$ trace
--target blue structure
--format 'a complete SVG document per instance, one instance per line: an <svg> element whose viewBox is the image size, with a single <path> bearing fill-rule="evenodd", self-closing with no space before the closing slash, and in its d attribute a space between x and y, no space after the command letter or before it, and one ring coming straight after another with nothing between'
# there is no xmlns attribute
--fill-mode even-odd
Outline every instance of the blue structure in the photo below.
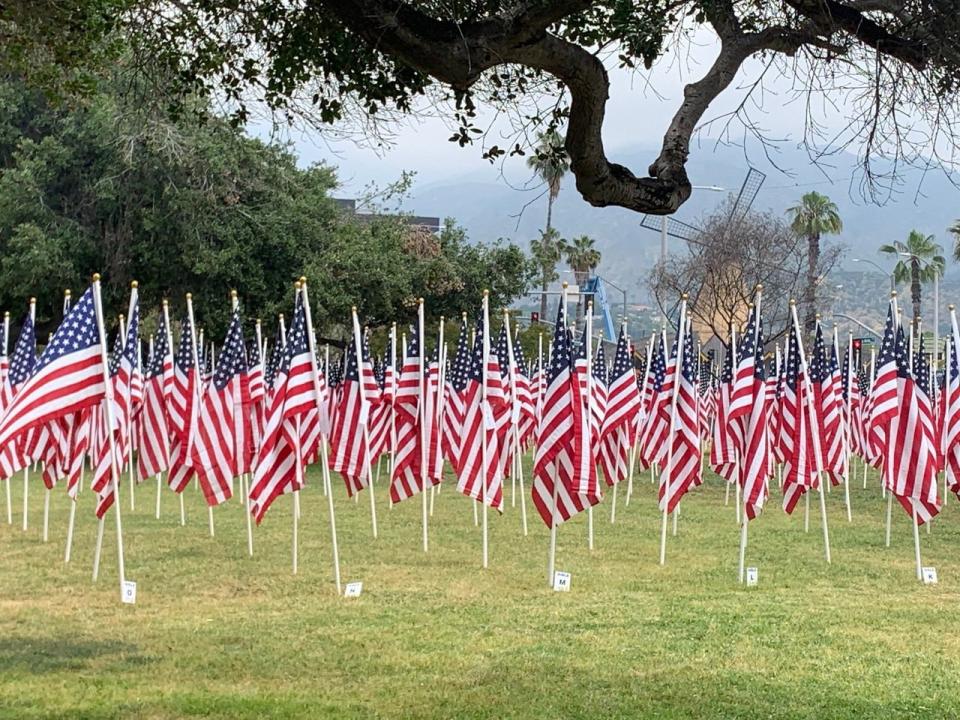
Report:
<svg viewBox="0 0 960 720"><path fill-rule="evenodd" d="M590 277L580 290L581 294L587 295L591 297L595 307L600 309L603 322L604 333L607 340L611 342L616 342L617 338L616 329L607 299L603 281L598 277Z"/></svg>

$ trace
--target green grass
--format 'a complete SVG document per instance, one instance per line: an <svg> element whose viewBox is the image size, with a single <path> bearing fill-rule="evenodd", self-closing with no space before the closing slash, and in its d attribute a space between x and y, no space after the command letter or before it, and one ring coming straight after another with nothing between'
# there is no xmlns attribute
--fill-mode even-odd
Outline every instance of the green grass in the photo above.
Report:
<svg viewBox="0 0 960 720"><path fill-rule="evenodd" d="M210 540L200 494L187 490L188 525L179 528L174 496L165 489L161 521L153 518L154 485L138 487L136 513L123 496L127 576L139 584L136 607L119 603L113 516L109 515L100 582L90 583L95 526L90 493L82 495L72 563L62 563L68 502L60 488L52 499L50 543L41 543L42 485L32 480L29 532L20 530L21 481L13 481L14 525L0 524L0 716L14 718L351 718L634 718L868 718L960 716L960 634L958 630L960 506L954 498L928 534L921 533L924 564L937 566L941 584L925 587L915 580L912 538L907 516L896 506L892 547L883 547L884 506L874 474L863 491L858 469L852 492L853 524L847 523L837 488L827 497L834 564L825 564L817 503L806 535L801 508L793 519L784 515L776 489L766 513L751 525L748 564L759 568L759 586L747 589L736 582L738 535L733 506L724 507L723 487L714 476L684 500L678 537L668 536L667 566L658 566L658 516L648 475L637 479L634 499L611 526L607 501L595 513L596 550L587 550L585 515L559 528L557 568L572 572L572 592L556 594L545 586L548 533L528 502L530 536L521 536L519 506L490 517L490 569L481 571L481 536L468 501L448 486L436 499L429 555L420 550L419 499L388 510L385 484L377 487L380 539L371 538L367 497L351 502L334 476L343 579L364 581L360 599L337 598L332 583L327 512L315 469L303 494L299 576L290 573L291 500L280 498L255 534L255 558L247 558L243 514L235 501L215 511L217 536Z"/></svg>

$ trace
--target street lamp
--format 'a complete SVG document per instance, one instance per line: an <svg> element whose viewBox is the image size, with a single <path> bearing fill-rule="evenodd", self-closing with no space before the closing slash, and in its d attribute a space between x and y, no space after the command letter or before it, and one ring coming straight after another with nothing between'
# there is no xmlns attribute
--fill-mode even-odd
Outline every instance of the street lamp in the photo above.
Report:
<svg viewBox="0 0 960 720"><path fill-rule="evenodd" d="M665 264L667 255L667 239L668 215L661 216L661 243L660 262ZM714 192L726 192L725 188L714 185L693 185L690 190L704 190Z"/></svg>
<svg viewBox="0 0 960 720"><path fill-rule="evenodd" d="M890 281L890 291L895 292L895 278L892 270L888 271L878 264L877 263L867 259L857 258L852 258L852 262L866 263L876 268L884 275L889 277Z"/></svg>

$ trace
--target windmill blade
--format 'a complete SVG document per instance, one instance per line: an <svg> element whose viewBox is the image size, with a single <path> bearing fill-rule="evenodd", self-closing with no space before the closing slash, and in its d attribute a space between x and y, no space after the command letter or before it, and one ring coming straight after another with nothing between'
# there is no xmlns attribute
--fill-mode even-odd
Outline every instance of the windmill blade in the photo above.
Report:
<svg viewBox="0 0 960 720"><path fill-rule="evenodd" d="M678 220L672 216L667 216L667 235L684 240L691 240L695 238L700 234L700 230L696 227ZM641 227L659 232L662 231L663 216L644 215L641 221Z"/></svg>
<svg viewBox="0 0 960 720"><path fill-rule="evenodd" d="M746 215L753 203L767 175L761 171L751 167L741 187L740 191L731 211L730 218L730 222L739 222Z"/></svg>

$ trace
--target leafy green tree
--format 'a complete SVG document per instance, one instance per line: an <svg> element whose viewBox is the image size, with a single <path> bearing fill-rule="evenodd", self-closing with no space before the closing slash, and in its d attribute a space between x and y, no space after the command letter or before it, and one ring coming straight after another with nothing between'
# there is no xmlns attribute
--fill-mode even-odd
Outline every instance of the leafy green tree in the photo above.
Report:
<svg viewBox="0 0 960 720"><path fill-rule="evenodd" d="M593 206L616 206L659 215L672 213L689 198L692 189L686 168L693 134L707 110L753 58L770 59L767 79L779 73L798 90L821 93L827 101L841 99L851 120L845 128L846 143L862 145L867 189L874 185L869 159L882 154L901 164L927 164L942 140L957 141L957 124L952 115L960 89L960 22L953 1L782 0L766 2L579 0L493 0L455 3L430 0L205 0L201 2L156 0L5 0L0 5L0 67L29 75L56 90L95 76L89 66L109 67L116 57L114 45L130 46L133 57L152 61L134 69L175 75L186 96L199 93L225 101L238 125L263 108L316 125L345 124L349 130L385 129L406 115L430 112L446 117L455 128L449 139L464 147L477 143L489 160L531 151L531 128L562 128L578 192ZM630 169L610 158L603 133L612 90L608 59L627 69L648 68L665 54L677 55L704 33L716 36L716 56L703 76L687 79L659 149L641 167ZM480 118L505 115L510 133L487 132ZM750 125L751 102L740 109ZM930 129L925 133L910 132L918 123ZM777 62L803 56L805 63Z"/></svg>
<svg viewBox="0 0 960 720"><path fill-rule="evenodd" d="M804 290L804 304L807 309L806 328L814 327L817 310L817 287L821 278L821 236L831 234L839 234L843 227L837 206L826 196L815 191L811 191L803 195L799 204L787 209L787 214L791 219L791 228L798 236L807 238L807 279Z"/></svg>
<svg viewBox="0 0 960 720"><path fill-rule="evenodd" d="M63 287L83 288L94 270L103 272L105 305L109 316L125 307L130 280L138 280L145 315L168 297L174 317L182 312L185 292L193 292L198 321L214 341L223 336L230 310L229 291L236 288L246 317L262 316L268 323L292 305L292 281L305 272L310 280L314 319L319 331L335 334L349 321L350 305L357 305L365 322L376 324L412 317L418 296L426 296L430 312L456 314L477 304L484 288L489 288L496 303L505 305L526 291L532 269L519 247L502 241L491 244L471 243L451 220L437 237L412 227L405 216L393 214L364 219L340 211L330 196L337 183L334 169L321 165L300 169L288 149L249 138L227 122L213 117L172 115L162 107L134 107L132 97L105 80L83 106L59 106L18 80L0 81L0 306L18 314L30 295L38 296L38 325L43 333L59 320Z"/></svg>
<svg viewBox="0 0 960 720"><path fill-rule="evenodd" d="M893 271L896 282L910 283L914 323L920 318L923 283L931 282L936 278L942 277L946 261L942 254L944 248L936 243L933 235L924 235L921 231L911 230L905 243L897 240L890 244L884 244L879 248L880 252L892 255L898 259Z"/></svg>

